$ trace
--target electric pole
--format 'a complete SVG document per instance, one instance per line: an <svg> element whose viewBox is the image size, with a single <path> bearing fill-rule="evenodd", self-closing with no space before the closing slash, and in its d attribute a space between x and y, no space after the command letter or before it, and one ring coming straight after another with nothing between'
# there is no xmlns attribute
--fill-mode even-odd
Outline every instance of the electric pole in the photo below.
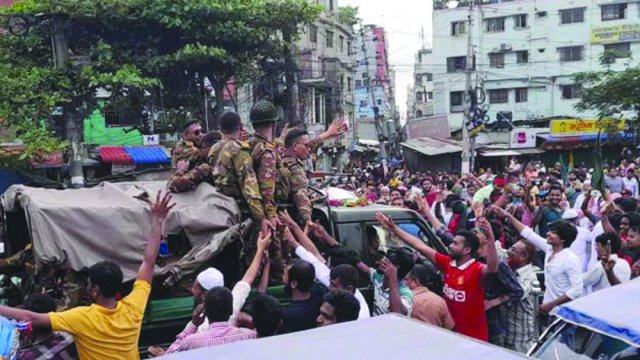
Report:
<svg viewBox="0 0 640 360"><path fill-rule="evenodd" d="M473 5L475 0L471 0L469 4L467 40L467 50L465 66L466 79L465 84L465 90L463 94L464 106L464 118L462 126L463 142L463 147L461 169L461 173L468 173L473 170L472 166L473 148L472 140L469 135L468 125L472 123L472 97L475 95L471 85L473 68L473 50L472 35L473 23L472 19L473 15Z"/></svg>
<svg viewBox="0 0 640 360"><path fill-rule="evenodd" d="M65 106L63 116L65 123L65 130L67 139L71 146L70 172L71 188L80 188L84 186L84 179L82 163L82 147L79 128L77 120L73 114L78 112L72 108L78 104L72 104L69 106ZM52 23L52 33L51 37L54 60L54 64L57 69L61 69L66 66L68 51L68 45L65 37L64 28L64 19L58 15L54 15Z"/></svg>
<svg viewBox="0 0 640 360"><path fill-rule="evenodd" d="M288 119L288 123L295 126L299 121L299 112L298 108L299 104L299 93L297 73L297 65L293 56L292 49L294 46L291 34L286 31L283 36L285 43L285 76L288 111L287 110Z"/></svg>

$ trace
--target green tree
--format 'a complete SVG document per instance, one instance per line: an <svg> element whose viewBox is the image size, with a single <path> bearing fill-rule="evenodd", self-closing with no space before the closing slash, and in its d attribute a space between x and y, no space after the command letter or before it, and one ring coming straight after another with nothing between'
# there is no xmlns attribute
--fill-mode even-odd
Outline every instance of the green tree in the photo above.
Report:
<svg viewBox="0 0 640 360"><path fill-rule="evenodd" d="M606 50L600 57L600 62L604 70L597 71L581 72L574 75L574 82L581 87L581 100L574 106L579 111L595 111L599 119L603 120L620 119L624 118L635 123L640 113L640 67L632 67L627 63L623 71L613 71L611 68L620 54ZM605 121L603 125L603 131L609 132L614 131L614 126Z"/></svg>
<svg viewBox="0 0 640 360"><path fill-rule="evenodd" d="M338 9L338 21L343 24L351 28L357 24L361 20L358 15L359 13L359 7L349 6L339 6Z"/></svg>
<svg viewBox="0 0 640 360"><path fill-rule="evenodd" d="M208 76L217 94L217 111L221 112L222 95L225 84L231 79L241 82L258 74L256 60L265 57L281 57L284 50L283 33L296 37L302 25L314 21L321 9L303 0L56 0L24 0L1 10L10 32L0 37L0 116L8 125L18 125L26 121L49 120L54 109L61 109L65 120L65 137L70 140L76 167L72 171L77 176L82 121L97 105L95 94L98 89L109 90L112 99L125 103L139 116L141 130L146 130L149 103L160 109L162 131L174 131L178 122L190 118L203 119L203 79Z"/></svg>

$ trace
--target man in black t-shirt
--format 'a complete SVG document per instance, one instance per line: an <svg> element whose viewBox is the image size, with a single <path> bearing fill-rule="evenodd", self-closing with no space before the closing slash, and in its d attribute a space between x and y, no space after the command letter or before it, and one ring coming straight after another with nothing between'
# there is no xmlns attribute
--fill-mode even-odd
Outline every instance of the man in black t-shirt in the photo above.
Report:
<svg viewBox="0 0 640 360"><path fill-rule="evenodd" d="M284 310L283 318L282 333L286 333L300 331L315 328L317 324L316 320L319 314L320 308L323 302L323 297L327 290L326 287L314 282L315 278L315 270L313 265L299 259L295 259L286 267L284 276L285 292L291 296L291 302Z"/></svg>

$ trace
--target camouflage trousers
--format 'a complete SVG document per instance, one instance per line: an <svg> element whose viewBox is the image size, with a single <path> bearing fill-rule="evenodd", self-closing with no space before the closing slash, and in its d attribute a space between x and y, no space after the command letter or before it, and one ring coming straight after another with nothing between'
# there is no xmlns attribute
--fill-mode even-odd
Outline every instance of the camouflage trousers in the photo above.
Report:
<svg viewBox="0 0 640 360"><path fill-rule="evenodd" d="M271 243L269 249L270 270L269 275L269 285L282 285L285 265L290 258L288 243L285 239L283 229L279 229L272 236ZM253 228L242 238L240 256L242 265L244 266L243 272L249 267L257 251L257 240L261 229L261 224L254 221ZM242 221L251 217L247 207L241 207Z"/></svg>

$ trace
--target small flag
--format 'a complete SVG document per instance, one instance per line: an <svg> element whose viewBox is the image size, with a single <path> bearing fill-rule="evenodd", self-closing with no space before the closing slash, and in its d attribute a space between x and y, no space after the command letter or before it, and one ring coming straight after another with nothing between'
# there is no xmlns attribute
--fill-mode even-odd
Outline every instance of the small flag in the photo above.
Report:
<svg viewBox="0 0 640 360"><path fill-rule="evenodd" d="M595 163L591 181L592 188L599 191L604 195L606 186L605 188L604 174L602 166L601 140L601 130L598 133L596 145L593 150L593 158Z"/></svg>

